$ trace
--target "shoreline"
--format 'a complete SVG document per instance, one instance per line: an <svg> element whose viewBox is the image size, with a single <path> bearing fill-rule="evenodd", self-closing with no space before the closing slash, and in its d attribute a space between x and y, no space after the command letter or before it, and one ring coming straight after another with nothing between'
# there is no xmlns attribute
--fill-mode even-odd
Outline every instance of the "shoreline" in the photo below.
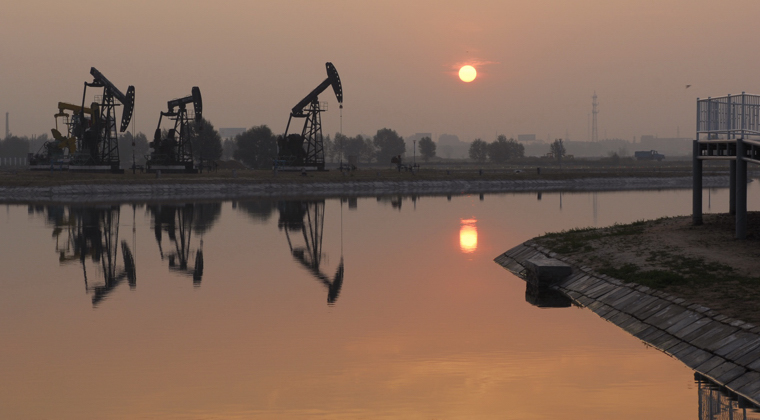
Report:
<svg viewBox="0 0 760 420"><path fill-rule="evenodd" d="M265 182L247 183L236 180L187 183L176 183L159 180L151 184L144 183L126 184L122 183L96 184L75 183L67 185L37 186L0 186L0 203L8 204L77 202L81 203L110 201L123 202L127 201L192 200L230 200L287 197L307 197L370 196L400 194L439 195L455 195L497 193L544 192L587 192L686 189L692 188L692 177L630 177L573 178L569 179L484 180L409 180L288 183L278 182ZM703 188L719 188L728 187L728 176L705 176L703 180Z"/></svg>

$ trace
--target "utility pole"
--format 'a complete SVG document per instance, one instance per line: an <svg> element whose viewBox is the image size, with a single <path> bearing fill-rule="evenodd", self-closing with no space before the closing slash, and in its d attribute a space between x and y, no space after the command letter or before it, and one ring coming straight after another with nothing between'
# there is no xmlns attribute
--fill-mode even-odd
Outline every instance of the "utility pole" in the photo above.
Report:
<svg viewBox="0 0 760 420"><path fill-rule="evenodd" d="M413 142L413 165L416 165L416 139L414 139Z"/></svg>
<svg viewBox="0 0 760 420"><path fill-rule="evenodd" d="M594 94L592 97L592 121L591 142L598 142L598 136L597 117L598 111L597 107L598 105L596 92L594 90Z"/></svg>

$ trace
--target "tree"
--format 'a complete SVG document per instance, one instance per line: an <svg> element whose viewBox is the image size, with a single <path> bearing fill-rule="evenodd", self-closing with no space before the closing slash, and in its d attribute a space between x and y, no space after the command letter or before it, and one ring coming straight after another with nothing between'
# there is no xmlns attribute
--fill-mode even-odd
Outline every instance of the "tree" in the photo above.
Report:
<svg viewBox="0 0 760 420"><path fill-rule="evenodd" d="M235 136L235 143L237 148L233 155L235 159L242 162L246 165L256 169L268 168L272 166L272 162L276 155L276 138L269 127L265 125L259 125L251 128L242 133Z"/></svg>
<svg viewBox="0 0 760 420"><path fill-rule="evenodd" d="M335 145L331 138L329 134L323 138L323 149L325 161L335 162Z"/></svg>
<svg viewBox="0 0 760 420"><path fill-rule="evenodd" d="M484 163L488 156L488 144L484 141L480 139L475 139L471 144L469 150L469 158L479 163Z"/></svg>
<svg viewBox="0 0 760 420"><path fill-rule="evenodd" d="M222 145L223 152L222 157L223 160L229 160L233 159L234 153L236 149L236 145L234 139L235 138L224 138Z"/></svg>
<svg viewBox="0 0 760 420"><path fill-rule="evenodd" d="M336 133L333 142L332 140L331 156L334 162L335 160L346 161L345 145L349 137L341 133Z"/></svg>
<svg viewBox="0 0 760 420"><path fill-rule="evenodd" d="M369 165L375 157L376 159L376 148L373 142L374 141L367 136L364 140L364 146L363 151L360 157L366 160Z"/></svg>
<svg viewBox="0 0 760 420"><path fill-rule="evenodd" d="M146 157L150 152L147 136L141 132L134 137L130 131L128 131L118 137L120 160L122 168L131 168L133 159L132 158L134 151L134 161L136 165L144 165L146 161Z"/></svg>
<svg viewBox="0 0 760 420"><path fill-rule="evenodd" d="M221 136L211 123L204 118L198 124L194 121L189 124L189 137L192 147L194 159L204 161L211 161L220 159L223 151Z"/></svg>
<svg viewBox="0 0 760 420"><path fill-rule="evenodd" d="M508 141L505 135L499 135L495 141L488 145L488 156L491 162L498 163L505 163L509 160L524 157L524 146L511 138Z"/></svg>
<svg viewBox="0 0 760 420"><path fill-rule="evenodd" d="M421 138L418 142L419 150L421 156L426 163L430 158L437 156L436 155L436 145L430 137L426 136Z"/></svg>
<svg viewBox="0 0 760 420"><path fill-rule="evenodd" d="M0 154L4 157L8 157L27 158L30 148L29 139L25 137L20 137L11 135L0 142Z"/></svg>
<svg viewBox="0 0 760 420"><path fill-rule="evenodd" d="M37 153L41 149L45 142L52 140L48 136L46 132L41 135L37 136L32 136L29 140L29 151L33 153ZM66 134L64 130L64 137Z"/></svg>
<svg viewBox="0 0 760 420"><path fill-rule="evenodd" d="M357 160L367 156L366 148L366 144L363 137L360 135L356 135L358 136L346 138L344 141L344 153L347 160L349 156L355 156Z"/></svg>
<svg viewBox="0 0 760 420"><path fill-rule="evenodd" d="M373 139L373 143L377 149L376 154L377 162L389 164L391 160L391 158L397 155L401 155L405 153L405 143L402 137L397 134L395 130L384 128L377 131L377 132Z"/></svg>
<svg viewBox="0 0 760 420"><path fill-rule="evenodd" d="M556 139L550 146L550 151L556 160L561 163L562 157L565 157L566 151L562 141L562 139Z"/></svg>

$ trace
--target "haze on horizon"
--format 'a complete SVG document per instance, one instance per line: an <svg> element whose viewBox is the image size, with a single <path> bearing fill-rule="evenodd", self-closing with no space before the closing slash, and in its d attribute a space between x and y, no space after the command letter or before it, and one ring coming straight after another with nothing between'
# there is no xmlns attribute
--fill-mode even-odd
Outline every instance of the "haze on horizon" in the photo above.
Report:
<svg viewBox="0 0 760 420"><path fill-rule="evenodd" d="M463 142L532 132L539 138L587 140L592 93L599 95L599 137L628 139L650 133L661 137L694 136L695 98L738 93L760 93L759 58L754 52L754 19L760 11L760 1L740 0L727 3L701 0L623 1L381 1L260 1L231 0L219 2L163 0L159 2L139 0L118 3L75 0L68 2L11 0L2 6L4 19L0 25L0 113L9 112L11 133L26 136L49 133L58 101L81 103L83 83L90 80L89 67L96 67L123 92L130 84L136 87L135 123L137 132L152 133L168 100L189 95L192 86L200 86L204 101L204 115L216 128L267 125L277 134L284 131L290 109L325 78L324 62L333 61L341 76L345 96L342 125L347 135L371 134L387 126L405 137L420 132L457 134ZM319 97L331 106L323 116L324 132L332 134L340 130L339 109L330 89ZM461 83L456 73L462 64L475 65L479 77L472 83Z"/></svg>

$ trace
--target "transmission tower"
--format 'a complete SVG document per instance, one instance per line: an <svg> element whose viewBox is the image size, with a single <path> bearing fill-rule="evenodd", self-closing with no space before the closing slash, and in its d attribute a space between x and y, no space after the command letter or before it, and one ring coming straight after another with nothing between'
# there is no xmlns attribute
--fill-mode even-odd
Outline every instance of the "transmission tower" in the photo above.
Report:
<svg viewBox="0 0 760 420"><path fill-rule="evenodd" d="M598 113L597 105L598 107L597 96L595 92L592 98L592 123L591 142L597 142L598 140L597 115Z"/></svg>

